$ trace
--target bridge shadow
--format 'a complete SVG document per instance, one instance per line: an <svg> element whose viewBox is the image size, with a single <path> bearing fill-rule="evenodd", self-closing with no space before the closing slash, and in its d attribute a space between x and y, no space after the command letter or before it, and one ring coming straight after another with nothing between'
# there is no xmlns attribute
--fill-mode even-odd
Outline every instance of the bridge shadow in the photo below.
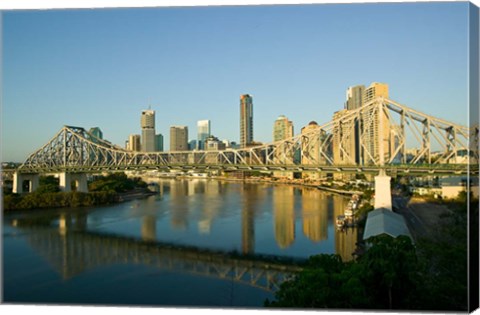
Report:
<svg viewBox="0 0 480 315"><path fill-rule="evenodd" d="M278 289L281 283L302 269L303 259L254 254L242 254L236 251L218 251L205 248L141 239L120 235L89 231L86 227L86 215L77 217L70 221L73 225L66 229L61 220L57 226L53 223L59 218L53 214L47 217L30 217L13 219L8 223L18 229L27 240L33 249L49 263L51 267L65 279L70 279L88 270L97 268L105 265L120 264L143 264L164 270L180 272L195 275L233 281L272 292Z"/></svg>

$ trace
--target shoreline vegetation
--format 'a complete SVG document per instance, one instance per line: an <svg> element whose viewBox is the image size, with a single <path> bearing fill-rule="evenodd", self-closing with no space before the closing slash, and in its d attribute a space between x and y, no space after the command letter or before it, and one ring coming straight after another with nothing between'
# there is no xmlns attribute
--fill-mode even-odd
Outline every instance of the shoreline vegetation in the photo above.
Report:
<svg viewBox="0 0 480 315"><path fill-rule="evenodd" d="M53 208L68 208L87 207L112 204L135 199L148 197L148 196L157 194L149 190L146 183L139 178L129 178L124 174L110 174L112 175L98 177L88 184L89 192L79 192L75 191L65 192L61 192L58 185L58 179L51 176L41 177L38 189L35 192L23 194L16 194L6 191L3 194L3 212L9 212L19 210L29 210Z"/></svg>

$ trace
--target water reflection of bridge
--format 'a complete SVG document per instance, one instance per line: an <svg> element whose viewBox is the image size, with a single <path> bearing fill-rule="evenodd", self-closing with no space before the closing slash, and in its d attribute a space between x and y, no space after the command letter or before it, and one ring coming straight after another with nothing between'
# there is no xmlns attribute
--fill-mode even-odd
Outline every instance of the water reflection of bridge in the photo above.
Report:
<svg viewBox="0 0 480 315"><path fill-rule="evenodd" d="M32 225L22 227L21 221L15 221L14 225L29 233L26 236L33 249L46 259L52 266L65 279L73 277L87 270L110 264L142 264L152 266L163 270L176 271L195 275L211 277L237 282L269 291L275 291L283 281L302 269L295 262L266 256L252 255L244 256L237 253L229 253L173 244L154 242L146 242L141 240L119 236L83 231L65 231L60 224L59 229L44 226Z"/></svg>

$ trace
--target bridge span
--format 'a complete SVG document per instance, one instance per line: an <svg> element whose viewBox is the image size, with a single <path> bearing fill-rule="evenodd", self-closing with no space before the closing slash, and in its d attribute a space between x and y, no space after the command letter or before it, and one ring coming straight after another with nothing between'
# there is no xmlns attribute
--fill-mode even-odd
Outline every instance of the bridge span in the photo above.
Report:
<svg viewBox="0 0 480 315"><path fill-rule="evenodd" d="M478 175L478 126L466 127L425 114L388 99L376 98L360 108L340 115L334 115L334 119L310 131L279 141L246 148L208 151L148 152L130 151L94 136L81 127L65 126L46 144L29 156L24 163L15 170L14 181L14 192L21 192L22 180L29 180L33 191L38 183L38 174L59 173L61 190L68 191L70 181L76 181L81 191L86 189L86 173L150 170L171 171L282 171L309 173L360 173L421 176L426 175Z"/></svg>

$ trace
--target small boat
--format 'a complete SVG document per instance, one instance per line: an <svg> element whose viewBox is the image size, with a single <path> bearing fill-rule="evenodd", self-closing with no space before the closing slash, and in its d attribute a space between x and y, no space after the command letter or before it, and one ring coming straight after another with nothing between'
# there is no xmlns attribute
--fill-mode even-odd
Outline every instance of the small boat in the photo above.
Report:
<svg viewBox="0 0 480 315"><path fill-rule="evenodd" d="M337 227L341 228L344 227L345 223L345 216L343 215L339 215L338 217L337 215L336 223Z"/></svg>

